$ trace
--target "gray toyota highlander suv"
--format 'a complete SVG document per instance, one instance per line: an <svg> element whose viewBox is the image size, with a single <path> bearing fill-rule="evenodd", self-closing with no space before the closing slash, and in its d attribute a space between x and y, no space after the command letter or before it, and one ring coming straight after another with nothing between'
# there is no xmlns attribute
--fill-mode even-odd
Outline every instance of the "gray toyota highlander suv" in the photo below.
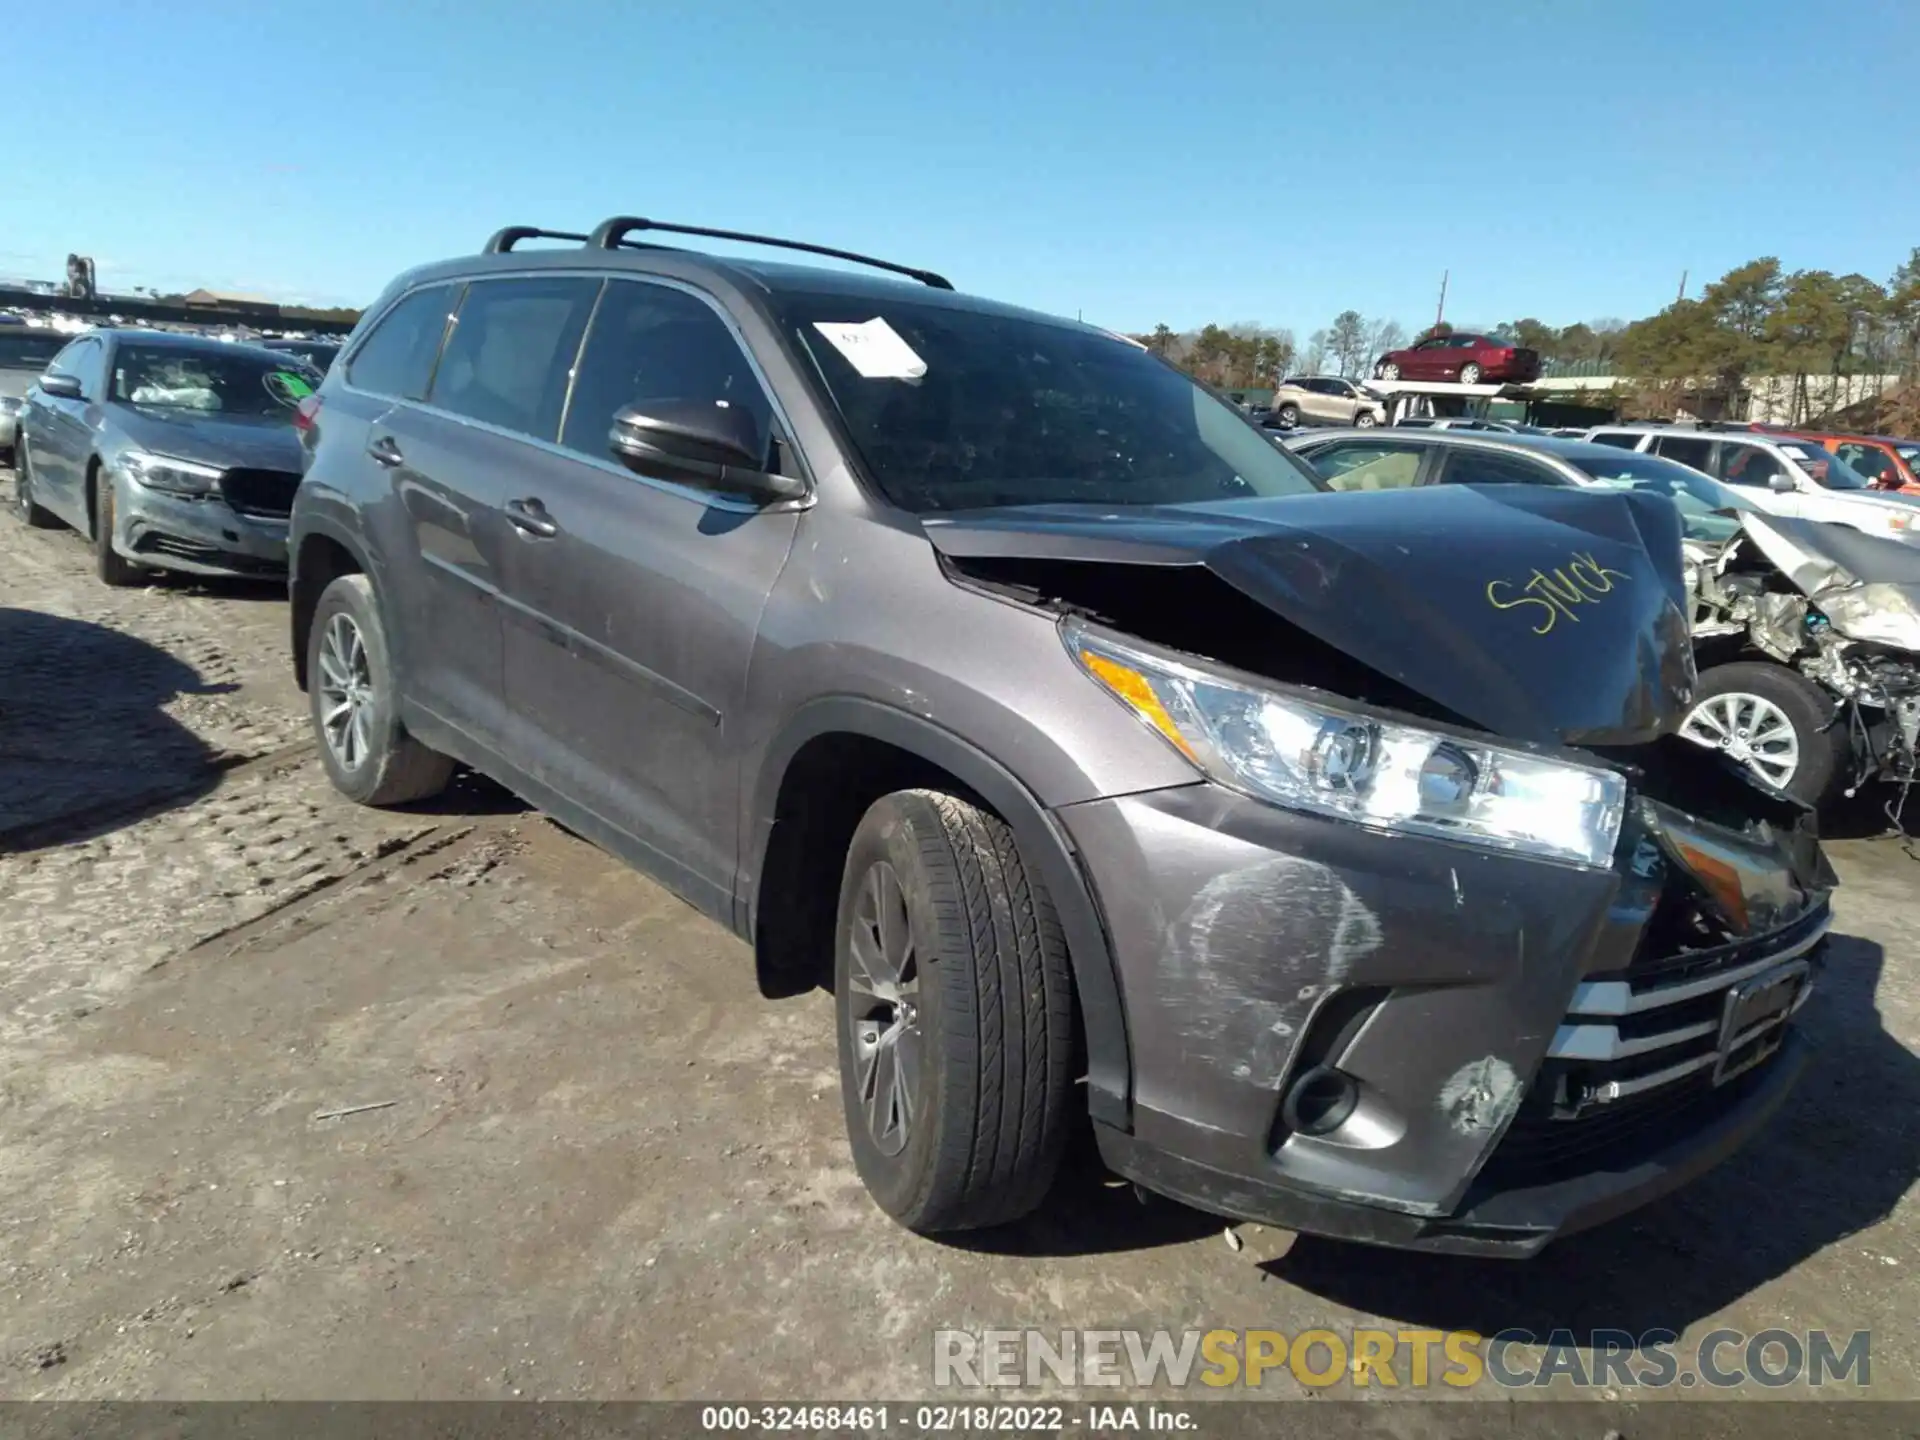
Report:
<svg viewBox="0 0 1920 1440"><path fill-rule="evenodd" d="M957 293L938 275L831 251L872 274L716 257L660 243L680 233L813 251L818 247L617 217L587 235L510 228L477 254L406 273L372 306L300 420L308 460L291 519L293 654L332 782L369 805L422 799L469 764L655 877L751 943L768 990L831 985L852 1156L881 1207L922 1232L1007 1222L1041 1202L1072 1126L1090 1116L1105 1161L1142 1185L1223 1214L1395 1246L1518 1256L1675 1187L1729 1154L1773 1112L1804 1064L1792 1017L1820 960L1833 880L1804 810L1673 736L1693 689L1677 512L1659 496L1513 484L1334 493L1231 408L1130 340Z"/></svg>

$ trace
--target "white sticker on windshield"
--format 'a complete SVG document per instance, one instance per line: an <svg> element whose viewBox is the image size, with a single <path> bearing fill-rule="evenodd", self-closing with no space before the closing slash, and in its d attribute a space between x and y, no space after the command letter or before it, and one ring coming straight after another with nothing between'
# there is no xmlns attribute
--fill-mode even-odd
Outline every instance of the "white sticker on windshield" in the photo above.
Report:
<svg viewBox="0 0 1920 1440"><path fill-rule="evenodd" d="M841 322L815 322L815 327L854 367L863 378L915 380L927 374L927 364L883 318L876 317L863 323Z"/></svg>

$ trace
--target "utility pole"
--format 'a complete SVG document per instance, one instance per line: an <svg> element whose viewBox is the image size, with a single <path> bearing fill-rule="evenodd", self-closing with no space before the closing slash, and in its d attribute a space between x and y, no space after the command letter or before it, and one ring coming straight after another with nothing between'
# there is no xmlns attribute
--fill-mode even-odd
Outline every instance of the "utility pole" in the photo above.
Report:
<svg viewBox="0 0 1920 1440"><path fill-rule="evenodd" d="M1443 322L1445 301L1450 271L1443 271L1443 275L1436 314L1435 329Z"/></svg>
<svg viewBox="0 0 1920 1440"><path fill-rule="evenodd" d="M1680 281L1678 294L1676 303L1683 302L1686 296L1687 283L1690 271L1684 270L1683 271Z"/></svg>

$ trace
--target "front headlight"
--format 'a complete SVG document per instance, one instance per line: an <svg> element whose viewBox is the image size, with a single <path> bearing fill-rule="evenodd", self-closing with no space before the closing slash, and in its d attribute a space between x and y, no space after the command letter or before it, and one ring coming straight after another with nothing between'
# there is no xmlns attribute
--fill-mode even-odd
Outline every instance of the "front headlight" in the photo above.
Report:
<svg viewBox="0 0 1920 1440"><path fill-rule="evenodd" d="M1073 655L1086 672L1212 779L1264 801L1387 830L1416 833L1598 868L1609 866L1623 818L1627 787L1622 775L1377 718L1316 697L1309 699L1250 684L1127 644L1071 620L1062 632Z"/></svg>
<svg viewBox="0 0 1920 1440"><path fill-rule="evenodd" d="M23 403L22 397L14 396L0 396L0 417L10 417L15 416L21 411Z"/></svg>
<svg viewBox="0 0 1920 1440"><path fill-rule="evenodd" d="M126 451L120 455L120 466L137 482L152 488L176 494L198 496L209 494L215 489L223 473L222 469L185 460L138 451Z"/></svg>

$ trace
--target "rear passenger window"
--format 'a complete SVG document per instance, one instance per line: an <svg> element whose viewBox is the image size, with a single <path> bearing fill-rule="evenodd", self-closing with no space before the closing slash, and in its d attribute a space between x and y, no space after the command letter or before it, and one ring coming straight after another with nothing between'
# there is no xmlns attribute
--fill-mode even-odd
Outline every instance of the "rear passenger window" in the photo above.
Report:
<svg viewBox="0 0 1920 1440"><path fill-rule="evenodd" d="M563 446L598 459L608 459L613 416L622 409L662 400L690 400L742 410L753 419L762 453L771 449L772 407L741 346L715 311L697 297L671 287L639 281L610 280L581 356L561 439Z"/></svg>
<svg viewBox="0 0 1920 1440"><path fill-rule="evenodd" d="M469 285L434 377L430 399L435 408L550 442L557 437L571 370L601 282L584 276L477 281Z"/></svg>
<svg viewBox="0 0 1920 1440"><path fill-rule="evenodd" d="M1681 436L1660 436L1655 445L1655 454L1702 472L1709 472L1711 462L1712 442L1705 439Z"/></svg>
<svg viewBox="0 0 1920 1440"><path fill-rule="evenodd" d="M453 301L455 287L443 284L414 291L389 310L355 352L345 375L349 384L361 390L417 400L424 396Z"/></svg>
<svg viewBox="0 0 1920 1440"><path fill-rule="evenodd" d="M1613 431L1614 432L1601 431L1593 434L1589 437L1592 442L1629 450L1637 449L1640 437L1637 433Z"/></svg>

